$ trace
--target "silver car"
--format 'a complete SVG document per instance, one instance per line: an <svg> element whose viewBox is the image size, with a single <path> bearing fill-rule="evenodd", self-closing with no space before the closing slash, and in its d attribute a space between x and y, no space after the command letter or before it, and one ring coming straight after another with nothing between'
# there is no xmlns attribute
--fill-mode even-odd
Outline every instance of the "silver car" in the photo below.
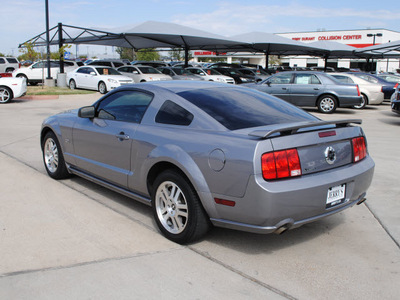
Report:
<svg viewBox="0 0 400 300"><path fill-rule="evenodd" d="M373 177L374 163L368 153L366 137L359 126L360 120L323 121L284 101L256 90L219 83L203 81L162 81L135 85L127 85L116 89L101 98L93 105L51 116L43 122L40 137L45 168L52 178L59 179L75 174L151 206L159 229L167 238L178 243L187 243L202 237L212 225L258 233L280 233L333 214L363 202Z"/></svg>
<svg viewBox="0 0 400 300"><path fill-rule="evenodd" d="M246 84L247 87L259 90L278 97L298 106L307 107L317 107L320 112L325 113L333 113L339 107L353 107L361 104L362 100L359 88L356 84L343 83L334 78L326 73L310 71L289 71L275 74L261 82Z"/></svg>

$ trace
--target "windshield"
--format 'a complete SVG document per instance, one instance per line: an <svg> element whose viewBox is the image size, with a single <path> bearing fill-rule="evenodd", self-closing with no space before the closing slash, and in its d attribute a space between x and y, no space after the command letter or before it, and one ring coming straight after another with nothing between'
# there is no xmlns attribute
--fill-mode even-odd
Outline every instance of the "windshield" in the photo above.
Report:
<svg viewBox="0 0 400 300"><path fill-rule="evenodd" d="M205 69L204 71L209 75L222 75L222 74L214 69Z"/></svg>
<svg viewBox="0 0 400 300"><path fill-rule="evenodd" d="M144 74L161 74L161 72L154 68L150 66L146 66L142 67L138 67L139 70Z"/></svg>
<svg viewBox="0 0 400 300"><path fill-rule="evenodd" d="M183 75L187 76L185 75L191 76L192 74L186 70L182 68L173 68L173 71L178 75Z"/></svg>
<svg viewBox="0 0 400 300"><path fill-rule="evenodd" d="M112 68L102 67L97 67L96 69L99 74L102 75L123 75L120 73L116 70Z"/></svg>
<svg viewBox="0 0 400 300"><path fill-rule="evenodd" d="M212 88L214 89L193 90L177 93L181 96L204 111L228 129L233 130L261 126L306 121L314 121L318 119L297 107L279 99L262 92L245 88Z"/></svg>

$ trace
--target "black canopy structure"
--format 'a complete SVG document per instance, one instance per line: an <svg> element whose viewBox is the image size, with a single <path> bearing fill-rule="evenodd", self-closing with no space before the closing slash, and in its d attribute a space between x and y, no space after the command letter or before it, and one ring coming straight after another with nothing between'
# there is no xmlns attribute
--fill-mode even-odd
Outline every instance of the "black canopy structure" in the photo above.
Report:
<svg viewBox="0 0 400 300"><path fill-rule="evenodd" d="M247 33L228 37L235 41L239 42L237 46L237 50L240 50L240 48L245 49L250 51L261 52L265 54L266 58L266 69L268 66L268 55L307 55L320 50L310 45L277 35L269 33L261 32L251 32ZM233 46L231 49L235 48Z"/></svg>
<svg viewBox="0 0 400 300"><path fill-rule="evenodd" d="M49 41L50 45L77 44L84 44L114 46L132 48L136 50L146 48L183 48L185 51L186 64L187 63L188 51L192 49L201 50L225 51L233 47L236 49L245 47L238 47L240 43L215 34L172 23L148 21L132 27L118 28L106 31L101 29L93 29L61 24L50 29L51 37ZM45 31L25 43L31 43L37 46L46 46Z"/></svg>
<svg viewBox="0 0 400 300"><path fill-rule="evenodd" d="M400 57L400 40L396 41L395 41L387 43L376 45L371 46L360 49L358 49L354 52L358 55L365 56L373 56L377 58L382 57L380 58Z"/></svg>

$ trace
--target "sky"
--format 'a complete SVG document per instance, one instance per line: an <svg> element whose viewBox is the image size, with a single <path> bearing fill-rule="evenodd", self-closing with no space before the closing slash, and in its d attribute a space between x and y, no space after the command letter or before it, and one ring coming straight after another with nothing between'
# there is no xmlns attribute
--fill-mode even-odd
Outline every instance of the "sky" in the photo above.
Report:
<svg viewBox="0 0 400 300"><path fill-rule="evenodd" d="M203 30L228 37L234 35L255 31L274 33L332 30L386 29L400 32L400 8L394 0L371 1L361 0L344 1L298 0L289 1L279 0L199 0L195 1L167 0L49 0L49 24L50 28L60 22L64 24L92 28L112 28L136 24L147 21L171 22ZM45 9L45 0L1 0L0 53L6 55L19 56L18 45L41 33L46 30ZM89 52L88 46L80 46L77 52ZM97 48L91 48L90 53L107 50Z"/></svg>

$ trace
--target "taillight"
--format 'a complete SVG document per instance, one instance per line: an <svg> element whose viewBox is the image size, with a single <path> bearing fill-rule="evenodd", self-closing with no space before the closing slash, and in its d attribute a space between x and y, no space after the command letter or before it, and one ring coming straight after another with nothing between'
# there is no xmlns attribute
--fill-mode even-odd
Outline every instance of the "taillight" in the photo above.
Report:
<svg viewBox="0 0 400 300"><path fill-rule="evenodd" d="M366 157L367 153L366 145L364 137L357 137L359 138L354 138L352 139L353 151L353 162L357 162L360 161Z"/></svg>
<svg viewBox="0 0 400 300"><path fill-rule="evenodd" d="M394 87L394 89L398 89L397 88L399 84L400 83L396 83Z"/></svg>
<svg viewBox="0 0 400 300"><path fill-rule="evenodd" d="M358 96L361 96L360 89L359 90L359 86L357 83L356 87L357 85L357 90Z"/></svg>
<svg viewBox="0 0 400 300"><path fill-rule="evenodd" d="M297 149L287 149L289 150L284 150L266 153L262 155L262 170L264 180L278 179L290 177L301 176L301 167Z"/></svg>

